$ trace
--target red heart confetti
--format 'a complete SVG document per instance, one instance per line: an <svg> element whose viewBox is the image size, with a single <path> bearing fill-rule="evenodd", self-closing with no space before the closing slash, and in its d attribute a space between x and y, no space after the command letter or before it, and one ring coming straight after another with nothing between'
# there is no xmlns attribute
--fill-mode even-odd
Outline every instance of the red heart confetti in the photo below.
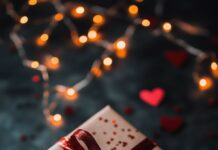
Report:
<svg viewBox="0 0 218 150"><path fill-rule="evenodd" d="M133 108L130 106L128 106L124 108L124 113L128 115L132 114L133 112Z"/></svg>
<svg viewBox="0 0 218 150"><path fill-rule="evenodd" d="M166 59L177 67L179 67L186 61L188 56L187 52L186 52L182 50L178 51L166 51L164 54L165 59Z"/></svg>
<svg viewBox="0 0 218 150"><path fill-rule="evenodd" d="M165 91L161 88L156 88L151 91L147 90L143 90L139 92L139 96L141 99L142 100L148 104L154 107L160 106L159 105L162 101L165 95Z"/></svg>
<svg viewBox="0 0 218 150"><path fill-rule="evenodd" d="M182 117L178 116L161 116L160 120L160 124L161 128L170 133L173 133L177 131L183 126L184 122Z"/></svg>
<svg viewBox="0 0 218 150"><path fill-rule="evenodd" d="M74 114L74 109L70 106L66 106L64 110L64 114L67 116L70 116Z"/></svg>
<svg viewBox="0 0 218 150"><path fill-rule="evenodd" d="M32 82L37 83L40 81L40 76L39 75L35 75L33 76L32 77Z"/></svg>

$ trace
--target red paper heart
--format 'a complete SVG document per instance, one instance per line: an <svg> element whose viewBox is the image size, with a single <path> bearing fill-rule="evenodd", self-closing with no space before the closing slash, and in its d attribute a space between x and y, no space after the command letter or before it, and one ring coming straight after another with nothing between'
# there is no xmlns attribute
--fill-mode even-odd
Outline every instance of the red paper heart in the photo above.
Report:
<svg viewBox="0 0 218 150"><path fill-rule="evenodd" d="M166 51L164 55L167 60L176 66L179 67L184 63L188 56L187 52L183 51Z"/></svg>
<svg viewBox="0 0 218 150"><path fill-rule="evenodd" d="M182 117L178 116L162 116L160 119L160 124L161 128L170 133L173 133L177 131L181 128L184 122Z"/></svg>
<svg viewBox="0 0 218 150"><path fill-rule="evenodd" d="M151 91L145 90L140 91L139 96L143 101L150 105L154 107L156 107L160 104L163 99L165 95L165 91L161 88L156 88Z"/></svg>

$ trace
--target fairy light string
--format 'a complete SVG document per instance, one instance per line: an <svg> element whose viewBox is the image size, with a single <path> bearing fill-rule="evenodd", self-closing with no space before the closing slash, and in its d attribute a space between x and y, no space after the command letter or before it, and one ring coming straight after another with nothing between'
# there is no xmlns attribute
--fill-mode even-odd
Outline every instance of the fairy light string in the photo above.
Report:
<svg viewBox="0 0 218 150"><path fill-rule="evenodd" d="M122 59L126 57L131 39L138 25L147 28L151 26L150 20L146 18L140 18L138 14L140 10L136 4L129 5L127 8L128 15L122 15L118 13L119 5L115 5L108 9L98 6L87 6L87 5L69 2L63 3L59 0L55 0L51 1L47 0L28 0L21 10L23 11L28 10L29 7L33 7L42 3L50 3L56 11L54 15L45 19L45 21L49 24L37 38L35 42L38 47L41 47L46 45L53 30L57 26L59 22L63 22L66 26L71 34L72 42L74 45L79 47L89 42L105 49L100 56L93 62L89 71L82 80L69 87L64 85L56 85L53 87L49 87L49 75L48 70L57 70L60 66L58 57L52 56L46 56L45 62L41 63L36 60L29 60L26 55L26 51L24 47L24 42L25 38L18 35L18 31L20 30L21 26L30 22L35 23L26 16L19 16L17 12L15 11L11 2L6 2L6 12L17 22L14 26L10 34L10 37L18 51L19 56L24 66L36 70L40 71L43 81L43 91L42 95L43 113L48 123L55 127L60 127L64 122L61 114L53 114L54 111L60 98L70 101L75 101L79 96L79 91L89 85L94 78L101 77L104 71L111 70L114 62L113 54L119 59ZM198 48L192 46L182 39L175 37L171 31L174 25L170 22L163 22L157 29L150 29L154 36L162 36L173 43L185 49L189 53L196 56L196 64L200 63L205 59L212 56L211 55ZM125 30L123 34L118 39L113 42L103 39L102 38L98 30L106 22L108 17L116 17L121 16L120 18L128 19L130 23ZM70 17L75 18L82 18L87 15L91 16L92 24L87 34L88 35L79 35L76 25L72 22ZM196 70L193 74L194 79L198 85L200 90L203 91L210 89L213 85L212 80L208 77L201 77ZM159 0L155 8L155 12L159 18L162 16L165 0ZM210 67L213 75L218 77L218 65L216 59L213 58ZM56 91L55 97L51 101L49 98L51 90ZM143 0L135 0L139 3L143 2ZM90 14L86 14L89 10ZM68 13L72 16L67 15Z"/></svg>

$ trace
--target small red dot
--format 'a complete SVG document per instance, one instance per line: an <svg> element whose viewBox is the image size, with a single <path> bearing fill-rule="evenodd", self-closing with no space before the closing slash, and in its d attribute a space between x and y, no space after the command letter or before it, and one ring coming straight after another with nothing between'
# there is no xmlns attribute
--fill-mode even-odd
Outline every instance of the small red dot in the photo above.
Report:
<svg viewBox="0 0 218 150"><path fill-rule="evenodd" d="M115 124L116 122L116 120L112 120L112 123Z"/></svg>
<svg viewBox="0 0 218 150"><path fill-rule="evenodd" d="M37 83L40 81L40 76L38 75L34 75L32 78L32 82Z"/></svg>
<svg viewBox="0 0 218 150"><path fill-rule="evenodd" d="M64 110L64 114L67 116L72 116L70 115L74 114L74 109L70 106L66 106Z"/></svg>
<svg viewBox="0 0 218 150"><path fill-rule="evenodd" d="M133 113L133 108L129 106L128 106L124 108L124 113L128 115L129 115Z"/></svg>

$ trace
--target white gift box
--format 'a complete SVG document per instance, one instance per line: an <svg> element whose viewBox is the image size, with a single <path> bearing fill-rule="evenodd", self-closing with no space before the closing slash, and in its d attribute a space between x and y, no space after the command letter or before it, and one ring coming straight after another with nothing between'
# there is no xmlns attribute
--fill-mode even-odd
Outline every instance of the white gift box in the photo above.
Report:
<svg viewBox="0 0 218 150"><path fill-rule="evenodd" d="M162 150L154 142L149 139L126 121L126 120L113 110L110 106L107 106L101 110L88 120L72 132L70 134L63 138L50 148L48 150Z"/></svg>

